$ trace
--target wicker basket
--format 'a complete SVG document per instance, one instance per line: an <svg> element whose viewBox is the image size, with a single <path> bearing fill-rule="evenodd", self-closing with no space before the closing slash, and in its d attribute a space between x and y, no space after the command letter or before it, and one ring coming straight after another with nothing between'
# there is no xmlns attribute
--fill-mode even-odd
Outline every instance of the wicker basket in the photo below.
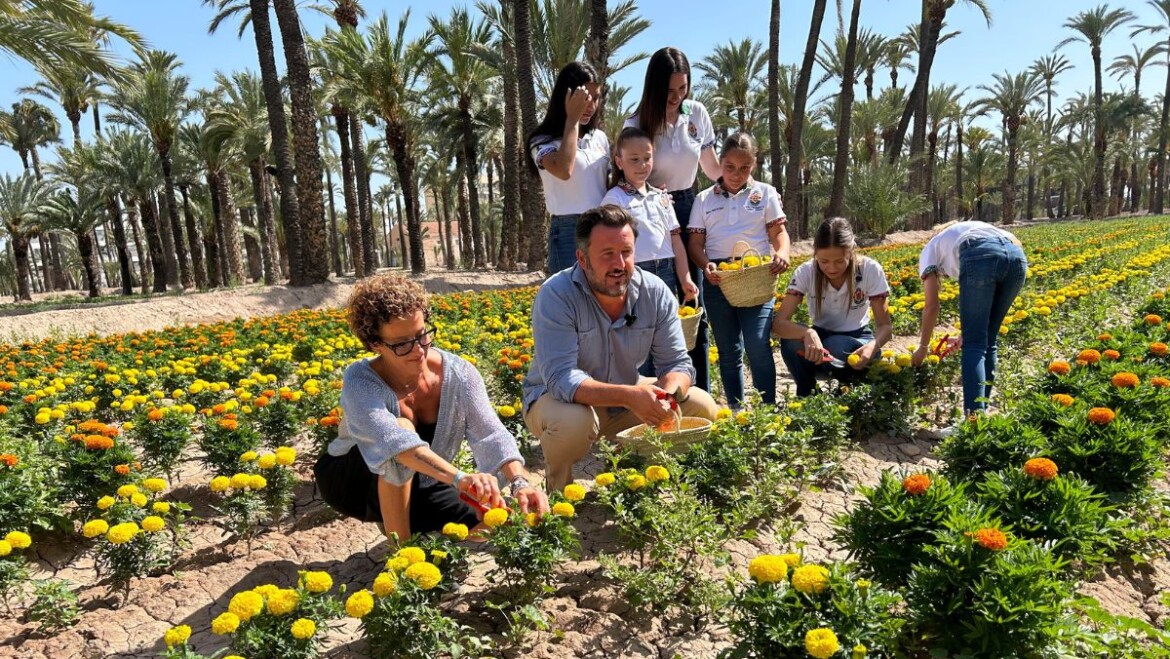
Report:
<svg viewBox="0 0 1170 659"><path fill-rule="evenodd" d="M661 433L657 442L647 438L649 427L643 424L621 431L616 436L614 441L621 446L639 455L648 456L658 453L668 444L667 453L679 453L685 451L690 445L705 440L711 432L712 424L710 420L699 417L681 417L677 430Z"/></svg>
<svg viewBox="0 0 1170 659"><path fill-rule="evenodd" d="M690 352L696 345L700 322L700 320L704 313L703 307L696 307L696 313L691 316L679 318L685 343L686 350Z"/></svg>
<svg viewBox="0 0 1170 659"><path fill-rule="evenodd" d="M737 270L719 271L720 279L719 287L728 303L735 307L749 307L763 304L774 298L778 276L770 272L770 263ZM738 241L734 250L740 257L752 254L759 257L760 253L744 241Z"/></svg>

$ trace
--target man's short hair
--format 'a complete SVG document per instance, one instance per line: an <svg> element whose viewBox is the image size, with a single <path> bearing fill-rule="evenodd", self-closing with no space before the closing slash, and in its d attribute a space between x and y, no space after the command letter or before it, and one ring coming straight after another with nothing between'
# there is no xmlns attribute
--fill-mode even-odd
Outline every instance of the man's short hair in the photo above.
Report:
<svg viewBox="0 0 1170 659"><path fill-rule="evenodd" d="M636 239L638 235L637 221L625 208L611 204L606 204L589 210L582 214L576 226L575 237L576 248L586 253L589 247L593 228L599 225L617 228L630 226Z"/></svg>

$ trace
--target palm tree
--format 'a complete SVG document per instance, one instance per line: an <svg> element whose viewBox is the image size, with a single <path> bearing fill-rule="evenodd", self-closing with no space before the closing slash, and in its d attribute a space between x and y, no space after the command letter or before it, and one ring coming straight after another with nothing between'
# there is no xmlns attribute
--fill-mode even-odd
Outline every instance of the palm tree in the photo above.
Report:
<svg viewBox="0 0 1170 659"><path fill-rule="evenodd" d="M928 101L928 115L930 119L928 126L926 155L927 163L924 169L926 177L925 186L930 192L927 199L935 209L941 209L935 184L935 172L938 159L938 142L940 131L944 125L950 125L959 111L963 93L954 85L943 85L932 88ZM935 217L935 221L942 221L942 213L938 212Z"/></svg>
<svg viewBox="0 0 1170 659"><path fill-rule="evenodd" d="M587 50L593 18L592 7L593 0L540 0L531 2L531 44L538 80L543 96L547 97L557 74L569 62L581 59L583 49ZM650 22L641 16L635 0L620 0L607 14L608 33L606 46L610 57L622 50L631 40L649 27ZM607 63L603 79L610 77L647 56L643 51Z"/></svg>
<svg viewBox="0 0 1170 659"><path fill-rule="evenodd" d="M294 218L283 218L290 265L290 285L305 286L328 281L329 267L322 185L322 172L317 121L309 62L295 0L273 0L273 6L282 37L292 109L292 131L295 149L296 172L295 191L299 204L299 214ZM293 189L281 187L282 197L293 193Z"/></svg>
<svg viewBox="0 0 1170 659"><path fill-rule="evenodd" d="M594 67L600 78L599 82L603 87L609 76L608 63L610 53L609 46L609 16L606 5L606 0L590 0L589 4L590 18L590 30L585 45L586 60ZM604 128L604 124L600 127Z"/></svg>
<svg viewBox="0 0 1170 659"><path fill-rule="evenodd" d="M886 40L880 63L890 70L891 88L898 88L899 70L914 71L914 67L906 61L912 51L911 46L905 38L901 37Z"/></svg>
<svg viewBox="0 0 1170 659"><path fill-rule="evenodd" d="M167 229L159 224L154 199L162 183L159 169L157 153L148 137L141 133L118 130L109 133L106 139L98 143L99 174L111 184L121 190L126 202L129 223L133 229L137 224L137 218L141 217L147 250L137 249L139 260L142 290L144 294L151 290L147 256L153 273L153 291L157 293L166 292L169 266L164 254L164 243L161 237Z"/></svg>
<svg viewBox="0 0 1170 659"><path fill-rule="evenodd" d="M0 177L0 228L11 243L16 262L17 274L17 297L21 300L32 300L29 284L29 238L39 233L45 206L53 190L51 185L25 173L15 178L5 174Z"/></svg>
<svg viewBox="0 0 1170 659"><path fill-rule="evenodd" d="M115 83L112 103L114 110L109 119L114 123L135 128L149 135L158 154L164 181L163 189L169 232L164 230L163 237L167 252L168 270L177 261L182 287L189 288L196 285L201 289L206 288L206 273L201 260L195 264L194 277L180 223L174 190L173 163L171 149L176 140L179 127L192 108L187 95L188 77L177 73L180 65L176 55L163 51L148 51L141 54L141 61L135 64L124 80ZM173 243L167 240L168 235L173 238Z"/></svg>
<svg viewBox="0 0 1170 659"><path fill-rule="evenodd" d="M779 47L780 25L780 0L772 0L770 4L768 63L768 113L770 176L770 183L777 189L782 189L782 154L779 99L780 61Z"/></svg>
<svg viewBox="0 0 1170 659"><path fill-rule="evenodd" d="M118 35L134 44L141 44L141 38L132 29L103 17L95 17L92 4L78 0L6 0L0 8L0 50L34 64L51 62L78 67L104 75L113 75L116 71L115 59L109 51L103 50L92 37L91 30L100 30Z"/></svg>
<svg viewBox="0 0 1170 659"><path fill-rule="evenodd" d="M523 0L510 0L513 20L513 32L516 55L516 75L522 135L530 135L537 125L535 91L533 87L534 73L531 15L531 4ZM548 232L545 208L540 179L528 166L520 167L520 187L523 200L522 209L523 222L522 239L522 251L529 271L545 267L547 245L545 238ZM526 148L521 146L517 150L521 156L526 158Z"/></svg>
<svg viewBox="0 0 1170 659"><path fill-rule="evenodd" d="M516 74L516 48L513 32L512 5L514 0L500 0L499 6L482 0L475 5L495 31L496 39L477 53L500 74L503 99L503 151L502 156L503 212L500 247L497 259L497 269L505 271L513 270L520 255L521 191L521 169L526 169L519 131L519 104ZM608 111L615 94L624 95L620 87L607 90L605 126L621 128L622 121L614 118Z"/></svg>
<svg viewBox="0 0 1170 659"><path fill-rule="evenodd" d="M1140 88L1143 70L1148 66L1155 65L1154 58L1164 53L1166 48L1165 44L1156 43L1144 49L1139 48L1136 44L1131 44L1133 50L1132 54L1118 55L1106 69L1120 81L1127 76L1132 76L1134 83L1134 94L1140 97Z"/></svg>
<svg viewBox="0 0 1170 659"><path fill-rule="evenodd" d="M981 113L994 112L1000 113L1006 134L1007 155L1006 174L1003 191L1003 223L1012 223L1015 219L1015 189L1018 160L1018 137L1020 126L1027 121L1027 112L1029 107L1041 101L1044 91L1043 81L1030 71L1016 74L993 74L994 84L978 86L988 95L976 100L975 108Z"/></svg>
<svg viewBox="0 0 1170 659"><path fill-rule="evenodd" d="M862 0L853 0L849 29L842 65L842 78L841 91L837 100L840 111L837 128L836 153L831 194L826 216L830 218L840 216L844 208L845 190L848 175L851 115L853 108L855 78L858 66L858 23ZM872 68L868 86L868 98L872 98Z"/></svg>
<svg viewBox="0 0 1170 659"><path fill-rule="evenodd" d="M1050 135L1053 128L1052 103L1053 92L1055 85L1055 79L1063 73L1075 68L1063 54L1053 54L1043 56L1032 64L1029 70L1041 78L1044 84L1046 108L1046 129Z"/></svg>
<svg viewBox="0 0 1170 659"><path fill-rule="evenodd" d="M30 99L26 99L13 104L11 112L0 110L0 143L5 143L12 147L18 154L26 171L31 169L37 179L42 179L42 175L38 148L54 143L59 142L60 127L58 121L49 108Z"/></svg>
<svg viewBox="0 0 1170 659"><path fill-rule="evenodd" d="M1157 151L1155 156L1153 185L1150 196L1151 200L1150 211L1156 213L1162 213L1164 208L1166 173L1167 140L1170 135L1170 0L1146 0L1148 4L1156 10L1159 22L1140 26L1131 32L1131 38L1145 32L1161 36L1160 44L1166 56L1165 64L1167 71L1165 86L1162 96L1161 113L1157 130L1158 138Z"/></svg>
<svg viewBox="0 0 1170 659"><path fill-rule="evenodd" d="M215 239L218 244L219 269L222 273L221 284L225 286L239 285L246 280L241 253L240 221L231 189L231 178L228 174L229 163L239 159L239 151L228 135L217 133L206 119L216 105L211 99L220 95L204 91L202 107L205 121L198 124L185 124L181 130L181 136L191 154L201 163L210 201Z"/></svg>
<svg viewBox="0 0 1170 659"><path fill-rule="evenodd" d="M1107 4L1102 4L1094 9L1081 12L1064 23L1064 27L1072 30L1078 34L1063 40L1057 45L1057 49L1073 42L1083 42L1089 45L1094 67L1094 112L1096 127L1094 133L1094 179L1092 187L1092 197L1091 216L1096 219L1103 217L1105 212L1105 179L1104 168L1106 139L1102 114L1102 63L1101 46L1103 39L1114 30L1135 18L1133 13L1125 9L1110 9Z"/></svg>
<svg viewBox="0 0 1170 659"><path fill-rule="evenodd" d="M42 231L66 232L75 236L84 272L89 297L95 298L100 295L99 285L100 281L94 251L93 229L103 218L102 211L105 204L100 195L87 191L84 187L73 190L64 190L50 196L42 210Z"/></svg>
<svg viewBox="0 0 1170 659"><path fill-rule="evenodd" d="M491 37L489 24L484 20L473 21L465 8L455 8L446 22L433 15L428 18L435 38L436 58L430 72L431 85L455 100L458 111L458 123L462 136L462 158L469 198L470 225L475 268L486 267L486 257L483 240L478 182L479 175L478 144L472 111L473 102L486 93L491 70L487 64L472 54L473 46L487 44Z"/></svg>
<svg viewBox="0 0 1170 659"><path fill-rule="evenodd" d="M805 123L805 109L808 99L809 89L821 26L826 7L826 0L815 0L813 8L813 12L803 60L794 94L794 109L788 125L790 129L788 140L788 160L785 173L785 199L791 216L797 218L794 237L803 238L808 235L808 228L801 206L801 192L802 134Z"/></svg>
<svg viewBox="0 0 1170 659"><path fill-rule="evenodd" d="M715 107L735 116L740 130L747 130L747 115L753 90L758 88L768 59L761 43L751 38L746 38L737 43L730 41L725 45L717 45L712 53L693 67L703 73L712 90Z"/></svg>
<svg viewBox="0 0 1170 659"><path fill-rule="evenodd" d="M101 82L94 74L87 70L76 66L62 66L57 63L40 65L38 73L42 79L32 86L20 88L19 92L39 96L56 102L62 107L73 129L74 145L81 144L80 122L83 115L87 112L90 105L98 98Z"/></svg>

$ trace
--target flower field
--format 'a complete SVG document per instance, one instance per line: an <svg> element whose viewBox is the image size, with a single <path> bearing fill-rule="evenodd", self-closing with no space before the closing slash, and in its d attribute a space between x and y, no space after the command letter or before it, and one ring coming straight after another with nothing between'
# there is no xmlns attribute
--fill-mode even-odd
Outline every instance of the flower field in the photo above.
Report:
<svg viewBox="0 0 1170 659"><path fill-rule="evenodd" d="M312 311L157 331L0 344L0 656L233 657L631 656L728 657L1168 657L1170 614L1160 592L1170 588L1170 495L1164 470L1170 439L1170 233L1159 218L1035 226L1018 230L1030 262L1030 278L1003 331L997 414L967 422L940 444L916 434L953 417L958 359L949 356L914 369L903 351L889 350L864 382L811 398L721 414L709 442L644 460L606 445L582 466L589 476L552 495L553 514L540 519L502 508L487 513L486 543L468 542L468 529L456 525L392 550L374 526L338 518L315 496L309 473L316 455L336 434L341 373L365 351L349 334L341 310ZM501 420L520 437L532 467L542 467L521 420L519 391L534 348L528 319L535 288L433 297L437 345L471 360L483 374ZM922 302L915 244L867 249L888 271L896 334L913 334ZM943 324L957 318L954 286L942 287Z"/></svg>

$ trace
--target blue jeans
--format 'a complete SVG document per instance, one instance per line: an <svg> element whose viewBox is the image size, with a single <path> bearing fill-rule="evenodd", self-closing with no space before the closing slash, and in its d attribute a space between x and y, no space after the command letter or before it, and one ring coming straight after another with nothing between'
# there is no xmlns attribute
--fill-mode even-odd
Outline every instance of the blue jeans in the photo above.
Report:
<svg viewBox="0 0 1170 659"><path fill-rule="evenodd" d="M782 339L780 348L782 358L795 383L797 397L809 396L815 391L817 372L830 372L840 380L852 379L862 372L849 367L841 368L826 364L814 364L796 352L803 350L803 341L799 339ZM822 344L835 358L845 362L850 354L875 339L874 334L868 326L852 332L835 332L813 326L814 330L820 339Z"/></svg>
<svg viewBox="0 0 1170 659"><path fill-rule="evenodd" d="M547 263L546 277L550 276L577 263L575 237L576 226L581 214L573 214L569 215L551 215L547 247Z"/></svg>
<svg viewBox="0 0 1170 659"><path fill-rule="evenodd" d="M645 272L653 274L662 279L669 289L675 292L676 298L679 289L679 285L675 268L674 257L647 261L639 262L635 264ZM653 358L651 354L639 368L639 374L645 377L658 377L654 369Z"/></svg>
<svg viewBox="0 0 1170 659"><path fill-rule="evenodd" d="M706 315L700 318L695 346L688 354L691 358L697 373L694 385L706 391L710 391L709 363L708 356L709 349L708 318ZM684 246L689 244L690 237L687 230L695 197L693 187L670 192L675 212L681 228ZM697 265L691 260L688 252L687 256L689 269L692 280L699 289L698 306L705 308L704 281Z"/></svg>
<svg viewBox="0 0 1170 659"><path fill-rule="evenodd" d="M774 300L753 307L735 307L729 304L719 286L711 285L705 288L705 306L719 354L718 363L724 389L729 405L734 408L742 407L744 392L744 381L742 369L745 348L755 388L760 392L763 402L774 405L776 396L776 369L770 341L770 331Z"/></svg>
<svg viewBox="0 0 1170 659"><path fill-rule="evenodd" d="M997 341L1001 325L1010 307L1022 289L1026 278L1027 262L1022 250L1005 237L982 237L968 240L959 246L960 275L959 280L959 308L963 345L961 353L961 375L964 399L964 410L968 412L986 409L986 399L990 397L997 359Z"/></svg>

